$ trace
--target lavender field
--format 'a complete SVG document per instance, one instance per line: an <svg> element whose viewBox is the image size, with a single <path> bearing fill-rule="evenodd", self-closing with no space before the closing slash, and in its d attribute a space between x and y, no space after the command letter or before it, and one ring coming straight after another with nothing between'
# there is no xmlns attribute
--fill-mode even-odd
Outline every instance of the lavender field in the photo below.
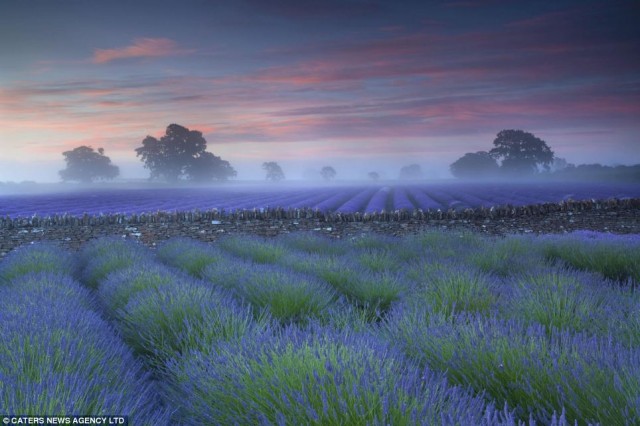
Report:
<svg viewBox="0 0 640 426"><path fill-rule="evenodd" d="M166 241L154 251L134 241L113 237L91 240L76 253L45 243L21 246L0 262L0 416L12 413L128 414L131 425L214 425L221 424L284 425L357 424L376 425L634 425L640 421L640 292L640 241L637 236L618 236L588 232L557 236L491 238L472 233L435 231L402 238L372 235L336 241L308 233L295 233L273 239L231 236L210 244L178 237Z"/></svg>
<svg viewBox="0 0 640 426"><path fill-rule="evenodd" d="M279 185L263 186L236 184L226 186L183 188L138 187L134 188L108 186L104 187L99 186L71 191L56 190L46 193L0 195L0 216L18 217L43 216L55 214L65 214L79 216L85 214L125 214L152 213L160 211L219 210L232 211L245 209L288 208L310 208L325 211L349 213L355 212L368 213L403 209L411 211L415 209L461 209L510 204L514 206L573 200L640 198L640 189L638 185L618 183L543 183L441 183L406 185L392 184L388 185L314 186Z"/></svg>

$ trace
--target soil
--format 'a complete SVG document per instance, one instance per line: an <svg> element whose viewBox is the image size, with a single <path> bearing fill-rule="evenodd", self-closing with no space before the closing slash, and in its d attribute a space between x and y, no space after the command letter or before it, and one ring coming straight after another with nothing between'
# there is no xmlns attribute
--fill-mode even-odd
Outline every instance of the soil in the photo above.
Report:
<svg viewBox="0 0 640 426"><path fill-rule="evenodd" d="M304 231L317 233L334 238L349 238L372 232L397 236L401 236L437 229L470 230L490 235L503 236L509 234L553 234L566 233L578 230L589 230L619 234L640 234L640 199L570 202L520 207L503 206L490 209L468 209L463 212L394 212L369 215L345 215L303 211L224 215L217 212L192 214L162 215L144 217L78 218L57 218L46 220L0 219L0 258L18 246L39 241L56 241L64 247L76 250L88 240L104 236L117 236L138 240L151 247L163 240L178 236L189 237L204 241L214 241L230 234L249 234L270 237L292 232Z"/></svg>

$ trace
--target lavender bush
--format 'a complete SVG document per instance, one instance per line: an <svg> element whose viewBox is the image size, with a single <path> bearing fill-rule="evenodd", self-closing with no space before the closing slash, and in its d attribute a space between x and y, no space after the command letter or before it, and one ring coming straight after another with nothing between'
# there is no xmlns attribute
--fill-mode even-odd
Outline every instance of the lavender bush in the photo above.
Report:
<svg viewBox="0 0 640 426"><path fill-rule="evenodd" d="M310 233L270 239L234 237L209 244L178 238L159 246L158 257L139 244L119 238L98 239L86 244L78 255L37 245L20 248L0 262L0 328L0 408L16 402L55 413L75 400L93 401L86 411L121 406L148 415L149 422L199 424L472 424L633 425L640 417L640 297L634 272L638 239L586 232L565 236L487 238L470 232L431 231L403 238L367 234L336 242ZM84 288L63 273L75 264L83 266ZM162 384L163 408L141 362ZM102 394L84 386L103 386ZM28 274L31 269L49 272L43 275ZM130 392L142 388L141 400ZM37 369L48 372L35 381ZM167 417L168 406L179 411ZM108 324L97 311L107 312ZM88 369L97 375L87 379Z"/></svg>
<svg viewBox="0 0 640 426"><path fill-rule="evenodd" d="M385 273L398 272L403 269L405 265L403 263L395 254L391 249L385 248L383 249L376 249L362 250L360 254L354 256L357 263L366 269L374 273Z"/></svg>
<svg viewBox="0 0 640 426"><path fill-rule="evenodd" d="M9 282L15 278L27 273L40 272L56 272L73 276L77 275L78 271L78 264L75 258L67 251L61 249L58 245L48 242L40 242L35 244L27 245L19 247L11 252L4 258L0 264L0 284Z"/></svg>
<svg viewBox="0 0 640 426"><path fill-rule="evenodd" d="M152 262L146 262L141 264L112 272L100 283L98 290L99 297L103 304L110 313L114 315L121 311L127 304L130 298L137 293L143 290L154 288L152 289L167 288L179 285L187 279L185 277L163 265Z"/></svg>
<svg viewBox="0 0 640 426"><path fill-rule="evenodd" d="M460 265L449 264L447 268L434 268L431 273L416 280L416 286L412 293L411 301L420 305L429 306L432 311L448 316L458 312L482 313L489 314L496 304L499 297L500 286L492 277L470 268Z"/></svg>
<svg viewBox="0 0 640 426"><path fill-rule="evenodd" d="M150 288L141 291L132 296L127 304L117 315L120 320L120 330L126 342L151 365L156 368L162 365L166 360L188 351L210 346L216 341L237 339L257 328L266 324L266 317L258 318L257 323L251 310L240 305L229 295L198 282L186 282L166 288Z"/></svg>
<svg viewBox="0 0 640 426"><path fill-rule="evenodd" d="M367 311L368 315L371 320L377 319L389 309L394 301L398 300L407 286L400 273L388 272L371 272L355 262L336 258L316 255L303 255L301 256L288 256L283 259L283 263L294 270L315 276L326 282L347 298L350 302Z"/></svg>
<svg viewBox="0 0 640 426"><path fill-rule="evenodd" d="M328 330L305 331L294 328L288 328L275 335L264 334L259 337L218 345L215 352L205 355L195 352L170 362L167 367L173 380L168 390L172 400L184 401L182 414L191 424L242 424L265 425L333 424L410 425L456 424L475 425L484 424L484 416L497 420L492 406L487 406L482 398L471 396L460 388L449 386L443 376L411 365L398 352L375 337Z"/></svg>
<svg viewBox="0 0 640 426"><path fill-rule="evenodd" d="M320 316L327 307L334 302L337 297L335 290L326 283L315 278L301 273L296 273L280 266L259 264L252 264L240 261L230 261L223 264L213 264L208 266L203 273L204 278L215 285L231 290L242 299L248 301L258 310L267 309L272 316L285 323L292 322L303 322L310 318Z"/></svg>
<svg viewBox="0 0 640 426"><path fill-rule="evenodd" d="M341 244L336 241L324 236L306 232L301 232L297 233L286 234L279 237L279 241L286 247L292 250L313 254L326 255L343 255L348 253L349 249L345 244Z"/></svg>
<svg viewBox="0 0 640 426"><path fill-rule="evenodd" d="M169 412L158 404L158 393L140 364L110 326L95 312L89 309L93 305L91 294L72 278L60 274L38 273L22 275L5 288L0 288L0 323L3 331L0 338L0 414L52 415L69 414L83 415L90 413L95 415L120 413L129 415L135 424L168 424ZM73 309L68 308L73 302Z"/></svg>
<svg viewBox="0 0 640 426"><path fill-rule="evenodd" d="M403 255L407 258L412 258L418 262L431 261L434 259L454 259L467 258L469 255L485 249L487 240L478 234L467 231L453 231L429 230L422 233L407 237L403 239L403 244L397 248L406 254Z"/></svg>
<svg viewBox="0 0 640 426"><path fill-rule="evenodd" d="M564 411L569 422L630 425L639 419L640 396L640 352L636 349L628 349L608 339L592 337L585 334L574 334L568 331L549 330L538 324L528 326L519 321L461 315L449 316L428 312L428 308L414 308L405 310L398 309L385 325L389 337L403 346L405 352L426 366L436 370L446 371L452 383L470 385L478 391L487 392L500 404L503 400L516 409L519 417L524 420L532 416L534 420L545 424L550 423L554 412L559 413Z"/></svg>
<svg viewBox="0 0 640 426"><path fill-rule="evenodd" d="M524 321L544 325L548 331L555 329L569 329L575 331L588 331L594 334L601 334L606 331L607 318L611 313L607 307L611 305L611 298L607 292L598 291L599 282L590 275L573 271L555 268L549 268L526 274L511 282L515 292L508 302L510 315Z"/></svg>
<svg viewBox="0 0 640 426"><path fill-rule="evenodd" d="M158 245L156 253L157 257L164 263L180 268L195 276L200 276L204 268L209 264L218 262L222 255L219 249L211 245L186 238L172 238Z"/></svg>
<svg viewBox="0 0 640 426"><path fill-rule="evenodd" d="M565 238L547 237L543 244L543 252L548 259L555 260L561 260L575 268L599 272L607 278L629 284L633 287L637 287L640 282L640 238L622 238L595 233L578 233Z"/></svg>
<svg viewBox="0 0 640 426"><path fill-rule="evenodd" d="M484 245L484 249L475 251L469 257L470 262L485 272L494 274L503 277L514 276L525 272L541 264L543 260L543 256L537 246L536 242L531 238L514 235L492 241L487 241Z"/></svg>
<svg viewBox="0 0 640 426"><path fill-rule="evenodd" d="M100 282L112 272L129 267L150 261L152 257L148 249L137 242L113 238L101 238L87 242L80 255L83 268L81 278L83 283L92 288L97 288Z"/></svg>
<svg viewBox="0 0 640 426"><path fill-rule="evenodd" d="M228 252L256 263L276 263L287 251L285 247L278 242L270 241L263 238L259 238L250 236L242 237L231 237L223 239L218 243L220 247Z"/></svg>

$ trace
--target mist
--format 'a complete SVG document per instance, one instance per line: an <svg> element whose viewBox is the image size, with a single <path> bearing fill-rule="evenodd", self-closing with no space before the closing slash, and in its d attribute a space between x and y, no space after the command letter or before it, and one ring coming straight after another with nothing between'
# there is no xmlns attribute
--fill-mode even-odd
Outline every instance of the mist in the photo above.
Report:
<svg viewBox="0 0 640 426"><path fill-rule="evenodd" d="M369 173L376 172L379 176L379 180L398 180L401 168L416 160L396 160L392 161L376 160L372 161L366 160L332 158L324 161L292 160L276 161L282 167L286 181L307 182L324 182L319 170L326 166L332 166L337 172L334 181L370 181ZM58 173L64 166L64 162L58 161L38 161L21 163L0 161L0 182L9 182L18 183L27 181L43 184L61 183L61 179ZM113 161L120 168L120 175L111 182L140 182L149 180L149 172L140 161ZM265 180L265 172L261 167L261 163L253 161L233 161L232 164L237 172L237 177L233 181L261 182ZM431 180L448 179L452 178L447 165L434 162L422 162L423 179Z"/></svg>
<svg viewBox="0 0 640 426"><path fill-rule="evenodd" d="M472 183L528 182L535 183L552 181L583 182L606 181L640 181L640 173L636 167L617 164L603 165L593 163L589 164L580 164L569 170L562 170L526 175L500 175L487 177L477 176L470 178L456 178L451 174L448 164L434 161L426 162L418 162L408 159L361 161L350 159L333 158L325 161L291 160L278 161L285 175L285 180L278 182L265 181L265 171L261 168L261 164L253 161L237 161L232 163L238 175L226 182L214 182L197 184L186 181L180 181L178 186L213 186L264 185L269 188L293 185L298 186L304 185L319 186L349 184L422 184L431 182ZM62 182L58 173L64 164L58 161L40 161L30 162L0 162L0 194L74 190L89 188L154 186L152 187L172 186L159 181L149 181L149 172L140 162L130 161L123 161L116 163L120 170L120 175L113 180L97 181L88 185L75 182ZM414 177L402 178L402 168L412 164L420 166L420 174ZM336 177L329 181L324 180L320 173L323 166L332 166L336 171ZM377 178L372 178L372 173L376 174Z"/></svg>

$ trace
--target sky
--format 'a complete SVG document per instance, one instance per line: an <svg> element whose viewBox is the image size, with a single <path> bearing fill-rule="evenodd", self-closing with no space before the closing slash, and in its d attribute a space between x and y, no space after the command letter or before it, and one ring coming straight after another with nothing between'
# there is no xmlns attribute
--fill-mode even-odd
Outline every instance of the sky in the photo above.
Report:
<svg viewBox="0 0 640 426"><path fill-rule="evenodd" d="M402 165L419 164L427 177L448 178L448 166L467 152L490 151L496 134L503 129L522 129L544 140L557 155L572 163L640 164L640 3L636 1L541 1L465 0L436 1L342 0L128 1L0 0L0 181L59 181L58 171L65 167L63 152L82 145L103 149L125 178L146 178L149 174L134 151L148 134L159 138L172 122L204 133L209 151L232 163L240 179L264 179L263 162L278 161L288 179L299 179L330 164L343 179L365 178L373 170L390 179L396 178Z"/></svg>

